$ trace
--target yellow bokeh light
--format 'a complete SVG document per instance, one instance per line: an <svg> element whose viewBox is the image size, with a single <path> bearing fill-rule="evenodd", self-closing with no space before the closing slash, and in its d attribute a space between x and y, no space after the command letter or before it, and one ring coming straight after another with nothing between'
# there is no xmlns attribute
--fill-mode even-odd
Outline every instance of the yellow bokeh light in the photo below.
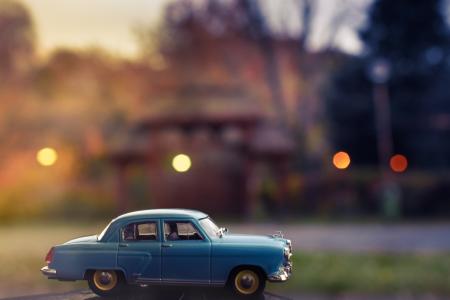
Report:
<svg viewBox="0 0 450 300"><path fill-rule="evenodd" d="M178 172L185 172L189 170L192 164L191 160L189 156L185 154L177 154L172 160L172 167Z"/></svg>
<svg viewBox="0 0 450 300"><path fill-rule="evenodd" d="M351 160L349 154L343 151L339 151L341 152L337 152L333 157L333 162L334 166L338 169L345 169L349 167Z"/></svg>
<svg viewBox="0 0 450 300"><path fill-rule="evenodd" d="M36 158L36 159L40 165L45 166L50 166L54 164L57 161L58 157L57 153L55 150L55 149L48 147L40 149L37 153Z"/></svg>

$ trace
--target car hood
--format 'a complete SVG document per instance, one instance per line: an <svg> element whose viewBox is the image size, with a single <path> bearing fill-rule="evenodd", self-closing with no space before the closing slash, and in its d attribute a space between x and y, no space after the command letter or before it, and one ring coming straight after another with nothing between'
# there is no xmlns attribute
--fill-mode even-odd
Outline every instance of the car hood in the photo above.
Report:
<svg viewBox="0 0 450 300"><path fill-rule="evenodd" d="M97 240L97 235L93 235L89 236L85 236L70 240L63 244L72 244L81 243L92 242L96 242Z"/></svg>
<svg viewBox="0 0 450 300"><path fill-rule="evenodd" d="M225 233L219 240L223 243L251 244L272 245L278 245L282 246L286 243L282 239L268 235L259 235L237 234L233 234Z"/></svg>

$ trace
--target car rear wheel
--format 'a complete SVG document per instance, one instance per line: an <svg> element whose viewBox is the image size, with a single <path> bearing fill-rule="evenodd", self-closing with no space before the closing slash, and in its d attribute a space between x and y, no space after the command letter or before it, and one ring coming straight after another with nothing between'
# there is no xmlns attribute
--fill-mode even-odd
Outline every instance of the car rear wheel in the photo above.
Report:
<svg viewBox="0 0 450 300"><path fill-rule="evenodd" d="M103 297L116 295L123 291L124 281L122 273L112 270L96 270L88 273L88 284L91 290L96 294Z"/></svg>
<svg viewBox="0 0 450 300"><path fill-rule="evenodd" d="M231 277L229 282L231 286L233 293L237 296L244 298L256 298L260 296L264 290L265 286L265 278L259 270L251 268L243 268L235 271Z"/></svg>

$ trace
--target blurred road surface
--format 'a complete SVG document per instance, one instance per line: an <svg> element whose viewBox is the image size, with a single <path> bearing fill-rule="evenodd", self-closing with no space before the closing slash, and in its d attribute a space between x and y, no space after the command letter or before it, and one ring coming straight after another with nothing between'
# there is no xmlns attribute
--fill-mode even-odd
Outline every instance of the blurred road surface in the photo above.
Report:
<svg viewBox="0 0 450 300"><path fill-rule="evenodd" d="M442 300L447 299L446 297L436 296L432 294L426 295L410 295L406 294L392 295L338 295L334 296L314 295L306 295L282 296L270 293L265 293L261 300L342 300ZM213 300L229 299L216 294L210 295L197 291L192 293L183 293L183 292L171 295L167 295L139 294L126 297L114 298L109 298L107 299L122 300L145 300L143 299L186 300L197 299L202 300L215 299ZM14 298L10 298L8 299L21 300L98 300L103 299L88 291L73 291L73 292L54 294L47 294Z"/></svg>
<svg viewBox="0 0 450 300"><path fill-rule="evenodd" d="M206 300L210 299L219 300L227 300L232 299L217 292L212 292L209 290L205 291L200 289L185 291L175 288L171 289L166 289L161 291L139 292L130 295L112 298L107 299L122 300L141 300L148 299L181 300L188 300L197 299ZM16 300L99 300L104 298L99 297L87 290L77 291L64 293L46 294L13 298L9 298ZM294 298L280 296L269 293L265 293L261 300L289 300Z"/></svg>
<svg viewBox="0 0 450 300"><path fill-rule="evenodd" d="M431 253L446 252L450 251L450 223L422 224L357 224L359 225L352 224L346 225L342 224L310 225L288 224L233 224L229 227L230 233L272 234L279 230L282 230L286 238L292 239L294 250L306 250L310 251L323 250L351 252L383 252L406 253Z"/></svg>

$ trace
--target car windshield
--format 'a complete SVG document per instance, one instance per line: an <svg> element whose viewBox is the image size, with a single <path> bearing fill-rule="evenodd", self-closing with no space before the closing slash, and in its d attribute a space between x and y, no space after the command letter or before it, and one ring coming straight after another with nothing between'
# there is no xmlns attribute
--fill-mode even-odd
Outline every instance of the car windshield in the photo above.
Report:
<svg viewBox="0 0 450 300"><path fill-rule="evenodd" d="M202 219L199 221L202 227L208 235L210 237L219 237L219 227L208 217L203 219Z"/></svg>
<svg viewBox="0 0 450 300"><path fill-rule="evenodd" d="M109 228L112 222L112 220L104 229L97 237L97 241L98 241L102 240L105 234Z"/></svg>

